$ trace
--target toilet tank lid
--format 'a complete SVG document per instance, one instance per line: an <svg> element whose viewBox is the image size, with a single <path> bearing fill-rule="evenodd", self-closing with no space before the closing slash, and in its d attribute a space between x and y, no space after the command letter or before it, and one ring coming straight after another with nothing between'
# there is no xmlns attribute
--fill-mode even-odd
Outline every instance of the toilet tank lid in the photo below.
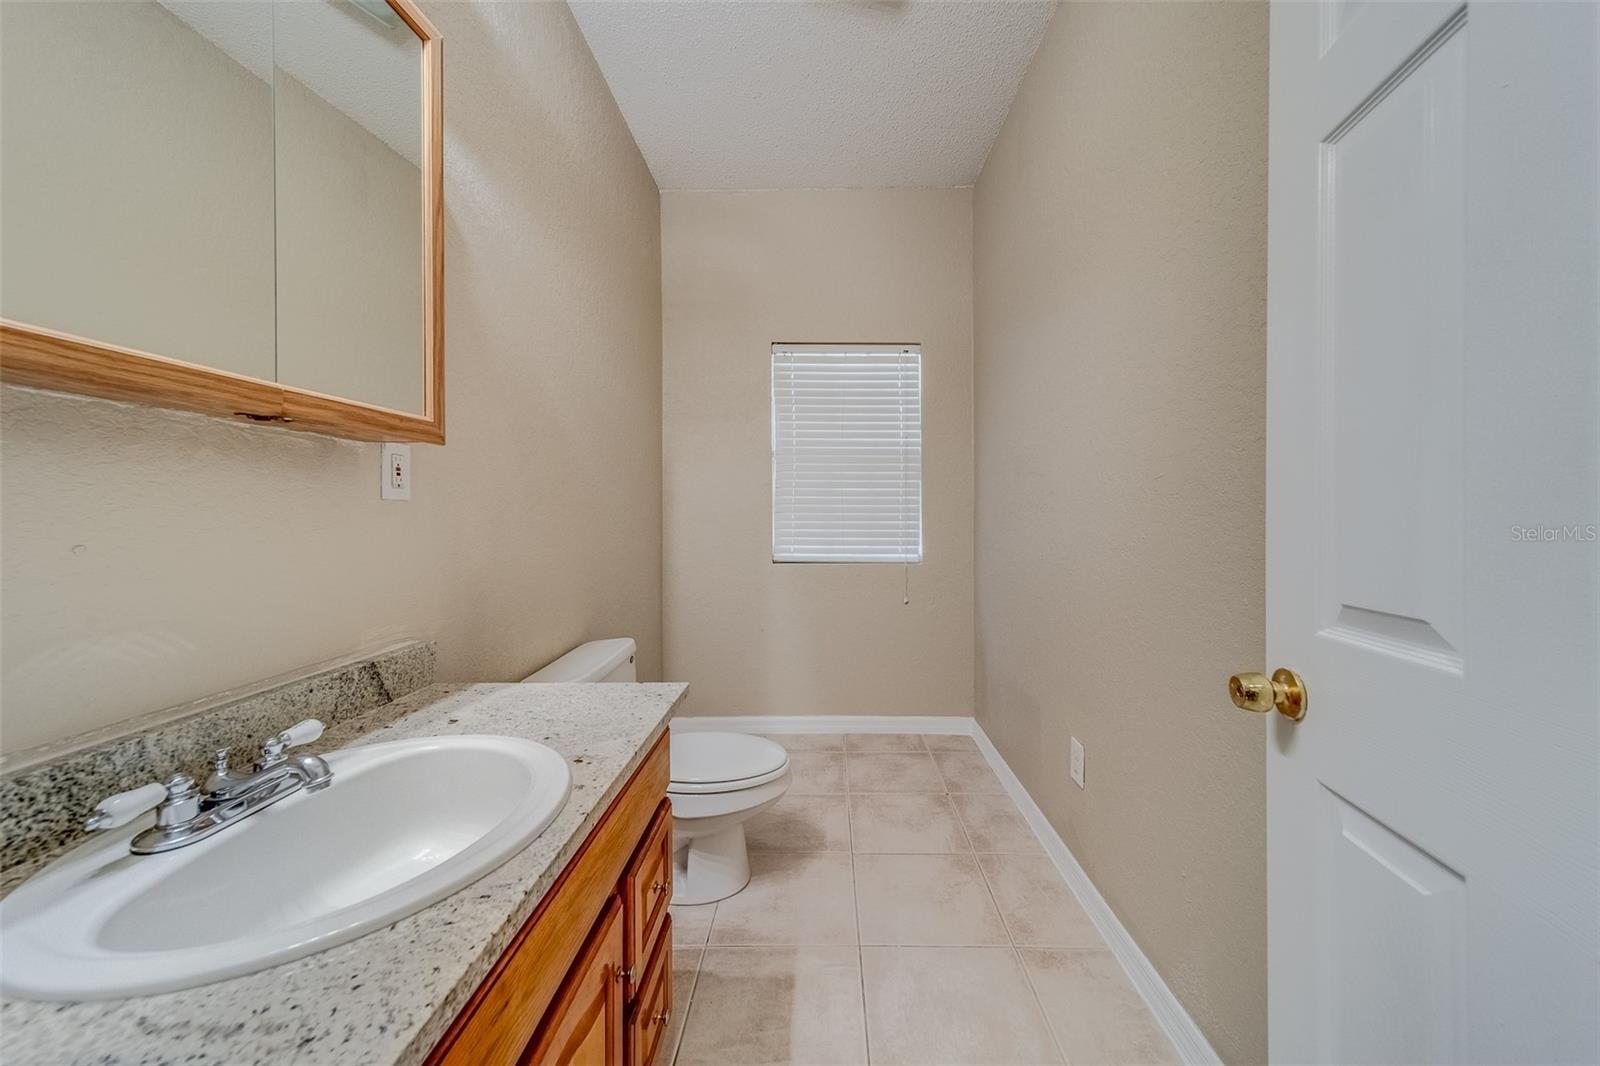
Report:
<svg viewBox="0 0 1600 1066"><path fill-rule="evenodd" d="M547 683L566 682L588 682L603 678L635 654L636 644L632 637L624 637L589 642L578 646L540 670L524 679L527 682Z"/></svg>

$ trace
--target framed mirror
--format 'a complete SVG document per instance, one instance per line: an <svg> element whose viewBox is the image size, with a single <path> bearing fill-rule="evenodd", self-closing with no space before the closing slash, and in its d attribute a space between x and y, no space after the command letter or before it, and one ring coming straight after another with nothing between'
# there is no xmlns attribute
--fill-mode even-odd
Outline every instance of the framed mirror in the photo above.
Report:
<svg viewBox="0 0 1600 1066"><path fill-rule="evenodd" d="M0 6L0 318L0 379L12 383L266 422L358 439L443 443L442 45L437 33L410 0L8 0Z"/></svg>

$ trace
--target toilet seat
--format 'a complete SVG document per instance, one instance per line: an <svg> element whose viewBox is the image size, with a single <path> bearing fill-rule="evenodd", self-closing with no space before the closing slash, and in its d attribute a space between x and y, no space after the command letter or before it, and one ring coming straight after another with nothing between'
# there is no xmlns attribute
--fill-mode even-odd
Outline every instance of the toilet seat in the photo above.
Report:
<svg viewBox="0 0 1600 1066"><path fill-rule="evenodd" d="M788 771L788 754L781 745L761 737L727 732L674 733L670 747L669 794L684 795L720 794L756 788L785 776Z"/></svg>
<svg viewBox="0 0 1600 1066"><path fill-rule="evenodd" d="M787 771L778 777L759 785L717 793L686 793L669 791L675 825L693 822L705 823L711 820L743 815L750 810L776 800L788 790L790 783Z"/></svg>
<svg viewBox="0 0 1600 1066"><path fill-rule="evenodd" d="M694 906L724 899L744 889L751 876L743 823L775 805L791 787L788 753L774 742L744 734L680 732L672 735L668 790L673 819L673 903Z"/></svg>

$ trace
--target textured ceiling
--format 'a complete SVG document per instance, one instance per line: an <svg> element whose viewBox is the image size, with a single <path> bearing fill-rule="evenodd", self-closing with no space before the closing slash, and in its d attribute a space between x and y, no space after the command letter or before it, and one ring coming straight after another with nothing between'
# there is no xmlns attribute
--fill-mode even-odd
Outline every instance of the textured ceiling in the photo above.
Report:
<svg viewBox="0 0 1600 1066"><path fill-rule="evenodd" d="M661 189L955 186L974 182L1056 5L1051 0L572 0L571 8Z"/></svg>

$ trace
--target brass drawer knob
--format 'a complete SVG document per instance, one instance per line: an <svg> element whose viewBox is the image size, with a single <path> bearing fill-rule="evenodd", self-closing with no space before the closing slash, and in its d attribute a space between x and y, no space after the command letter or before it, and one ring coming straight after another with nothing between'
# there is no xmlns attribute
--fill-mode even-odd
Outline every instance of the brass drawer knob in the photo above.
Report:
<svg viewBox="0 0 1600 1066"><path fill-rule="evenodd" d="M669 886L663 881L657 880L652 883L650 887L651 891L655 893L660 893L666 891Z"/></svg>
<svg viewBox="0 0 1600 1066"><path fill-rule="evenodd" d="M1269 677L1260 673L1242 673L1234 675L1228 681L1229 696L1236 707L1252 712L1263 713L1276 709L1289 720L1298 721L1304 718L1308 701L1305 686L1299 675L1285 668L1279 668Z"/></svg>
<svg viewBox="0 0 1600 1066"><path fill-rule="evenodd" d="M665 1025L668 1021L670 1017L670 1008L663 1010L655 1015L652 1020L656 1025Z"/></svg>

